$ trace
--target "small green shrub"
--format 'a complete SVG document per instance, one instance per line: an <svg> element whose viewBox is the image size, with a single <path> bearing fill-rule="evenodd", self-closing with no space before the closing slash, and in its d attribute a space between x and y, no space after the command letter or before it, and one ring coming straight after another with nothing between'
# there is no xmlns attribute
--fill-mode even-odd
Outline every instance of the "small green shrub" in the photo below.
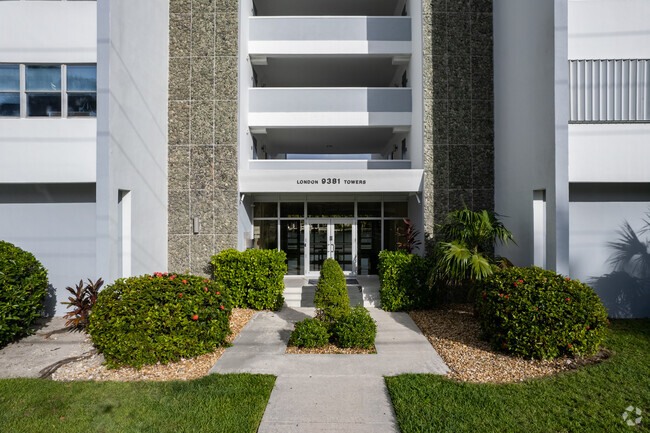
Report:
<svg viewBox="0 0 650 433"><path fill-rule="evenodd" d="M241 252L234 249L228 249L210 258L213 266L215 280L225 286L232 299L234 306L259 310L267 309L278 310L283 306L284 277L287 271L286 258L285 252L274 250L261 250L251 249Z"/></svg>
<svg viewBox="0 0 650 433"><path fill-rule="evenodd" d="M88 331L95 346L103 353L110 368L126 365L138 368L145 364L167 363L211 352L217 347L225 344L225 337L230 333L229 320L232 304L222 285L196 276L154 273L156 274L118 280L100 293L90 316Z"/></svg>
<svg viewBox="0 0 650 433"><path fill-rule="evenodd" d="M357 305L350 314L339 319L333 326L333 333L339 347L348 348L356 347L354 348L373 349L377 331L377 327L375 322L370 315L367 309Z"/></svg>
<svg viewBox="0 0 650 433"><path fill-rule="evenodd" d="M0 348L13 341L32 332L30 326L40 315L43 309L43 303L48 285L47 272L38 260L30 253L23 250L8 242L0 241Z"/></svg>
<svg viewBox="0 0 650 433"><path fill-rule="evenodd" d="M587 355L595 353L604 335L607 324L607 313L600 300L591 287L576 280L572 280L543 269L533 268L509 268L497 272L478 283L475 303L484 338L491 342L493 348L527 358L555 358L565 355Z"/></svg>
<svg viewBox="0 0 650 433"><path fill-rule="evenodd" d="M403 251L389 251L385 250L380 252L378 271L380 282L380 297L382 309L386 311L394 311L411 310L431 308L434 304L434 292L428 288L427 281L429 268L426 260L414 254L408 254Z"/></svg>
<svg viewBox="0 0 650 433"><path fill-rule="evenodd" d="M308 318L300 322L296 323L295 328L290 337L289 345L293 346L311 348L324 346L329 343L330 335L327 325L321 321L316 319Z"/></svg>
<svg viewBox="0 0 650 433"><path fill-rule="evenodd" d="M314 300L315 306L319 309L318 316L328 323L333 323L350 312L350 304L345 277L338 263L333 259L329 258L324 261L321 269Z"/></svg>

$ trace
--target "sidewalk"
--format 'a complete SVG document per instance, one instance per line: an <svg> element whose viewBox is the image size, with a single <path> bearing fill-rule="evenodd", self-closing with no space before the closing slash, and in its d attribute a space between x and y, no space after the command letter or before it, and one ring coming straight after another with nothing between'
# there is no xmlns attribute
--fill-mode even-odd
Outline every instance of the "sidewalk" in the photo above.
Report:
<svg viewBox="0 0 650 433"><path fill-rule="evenodd" d="M406 373L422 373L445 374L448 368L406 313L388 313L378 309L369 309L378 326L376 345L377 354L367 355L331 355L285 354L287 341L295 323L314 314L314 308L285 308L279 312L258 312L209 373L251 373L272 374L278 377L258 432L335 432L398 432L395 416L383 377Z"/></svg>

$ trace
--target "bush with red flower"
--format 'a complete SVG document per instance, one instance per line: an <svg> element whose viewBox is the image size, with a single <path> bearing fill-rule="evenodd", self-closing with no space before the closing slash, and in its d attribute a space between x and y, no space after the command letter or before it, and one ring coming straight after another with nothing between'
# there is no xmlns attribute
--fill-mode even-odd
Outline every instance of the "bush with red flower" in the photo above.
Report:
<svg viewBox="0 0 650 433"><path fill-rule="evenodd" d="M592 288L585 284L540 268L508 268L495 273L477 284L475 306L481 325L483 338L491 342L493 348L505 351L511 354L528 358L555 358L566 355L589 355L596 352L602 340L608 322L606 309Z"/></svg>
<svg viewBox="0 0 650 433"><path fill-rule="evenodd" d="M114 368L121 366L132 366L138 368L147 364L166 363L211 352L226 343L225 338L230 332L229 325L232 303L222 285L197 276L161 273L117 280L114 284L107 286L99 295L90 317L88 331L95 346L104 354L107 366Z"/></svg>

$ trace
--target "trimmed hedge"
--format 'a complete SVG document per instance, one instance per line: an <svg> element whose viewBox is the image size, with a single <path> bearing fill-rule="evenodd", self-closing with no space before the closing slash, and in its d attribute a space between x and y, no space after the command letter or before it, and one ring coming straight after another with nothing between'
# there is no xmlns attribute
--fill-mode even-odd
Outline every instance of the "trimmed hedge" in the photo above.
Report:
<svg viewBox="0 0 650 433"><path fill-rule="evenodd" d="M319 320L310 318L307 318L300 322L296 323L295 328L290 337L289 344L293 346L311 348L324 346L329 343L331 335L328 330L328 325Z"/></svg>
<svg viewBox="0 0 650 433"><path fill-rule="evenodd" d="M274 250L261 250L251 249L241 252L234 249L227 249L211 258L211 264L213 265L215 281L227 288L235 307L248 308L259 310L269 309L278 311L283 305L284 277L287 271L286 256L285 252Z"/></svg>
<svg viewBox="0 0 650 433"><path fill-rule="evenodd" d="M398 311L424 309L431 308L434 304L434 295L427 285L429 267L426 260L414 254L409 254L403 251L392 251L384 250L379 253L379 262L378 271L380 282L380 293L381 307L386 311Z"/></svg>
<svg viewBox="0 0 650 433"><path fill-rule="evenodd" d="M48 285L47 271L32 254L19 248L8 242L0 241L0 348L32 332L30 326L41 314Z"/></svg>
<svg viewBox="0 0 650 433"><path fill-rule="evenodd" d="M230 298L222 285L191 275L154 273L156 274L118 280L100 293L90 316L88 331L94 345L104 354L108 368L116 368L123 365L139 368L145 364L167 363L211 352L217 347L225 344L225 337L230 333L229 321L232 305Z"/></svg>
<svg viewBox="0 0 650 433"><path fill-rule="evenodd" d="M333 335L338 347L347 348L357 347L365 349L373 349L377 331L377 327L375 322L370 315L367 309L358 305L352 310L350 314L339 319L333 326Z"/></svg>
<svg viewBox="0 0 650 433"><path fill-rule="evenodd" d="M349 314L350 308L350 303L347 291L347 286L344 274L336 260L329 258L324 261L321 269L314 300L315 306L319 309L318 316L328 323L332 323Z"/></svg>
<svg viewBox="0 0 650 433"><path fill-rule="evenodd" d="M565 355L590 355L597 351L605 332L607 324L607 313L600 300L591 287L577 280L573 280L540 268L512 268L501 270L477 284L476 307L484 338L492 344L493 348L527 358L555 358Z"/></svg>

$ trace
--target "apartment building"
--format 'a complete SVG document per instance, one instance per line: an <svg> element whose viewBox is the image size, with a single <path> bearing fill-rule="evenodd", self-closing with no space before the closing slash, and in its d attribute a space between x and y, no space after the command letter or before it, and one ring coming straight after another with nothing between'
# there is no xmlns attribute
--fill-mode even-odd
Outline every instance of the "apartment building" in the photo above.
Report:
<svg viewBox="0 0 650 433"><path fill-rule="evenodd" d="M514 233L518 244L499 251L518 265L539 265L585 280L610 274L610 243L626 218L639 231L648 204L649 26L643 19L650 12L644 0L309 0L0 0L0 237L33 252L51 272L51 311L61 315L66 286L88 277L108 279L166 270L209 275L209 257L226 248L277 248L287 252L289 275L317 275L322 259L334 257L348 275L375 275L379 250L396 248L407 219L419 230L423 245L435 238L435 224L442 222L448 211L462 207L497 210ZM618 315L648 315L647 297L605 287L606 278L595 286L608 307Z"/></svg>

